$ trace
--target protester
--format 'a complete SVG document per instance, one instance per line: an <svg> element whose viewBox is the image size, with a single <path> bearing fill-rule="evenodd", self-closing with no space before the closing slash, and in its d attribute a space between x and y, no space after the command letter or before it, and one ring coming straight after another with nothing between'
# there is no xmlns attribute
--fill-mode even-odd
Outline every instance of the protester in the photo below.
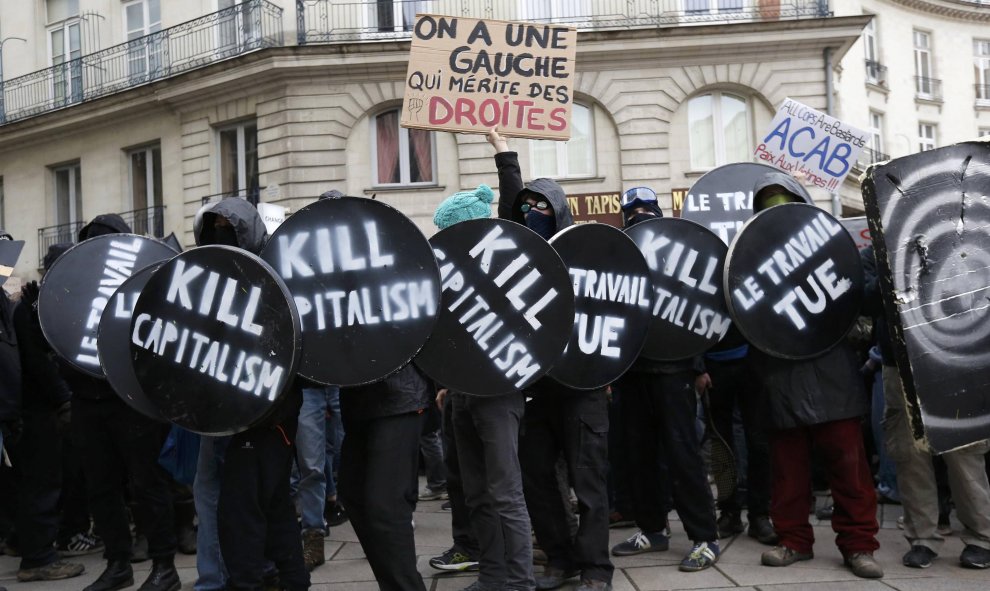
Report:
<svg viewBox="0 0 990 591"><path fill-rule="evenodd" d="M613 569L608 553L607 435L608 429L608 401L604 389L577 391L545 377L524 391L533 398L526 406L520 455L525 497L537 540L547 556L547 564L542 575L536 578L536 589L555 589L570 578L581 575L580 591L610 589ZM523 185L517 154L509 150L507 142L493 129L487 138L496 150L495 159L499 177L499 217L522 223L547 240L574 223L564 191L553 179L540 178ZM556 463L562 453L565 461L567 475L577 497L581 523L572 540L568 518L572 508L561 496L556 473L546 468Z"/></svg>
<svg viewBox="0 0 990 591"><path fill-rule="evenodd" d="M764 565L778 567L813 558L814 532L808 520L812 497L810 465L813 445L820 452L835 504L832 526L837 535L836 542L846 564L855 575L866 578L881 578L884 572L872 555L879 546L877 540L876 497L863 443L860 420L868 411L869 402L851 349L844 341L816 358L798 361L775 358L752 348L754 367L770 404L772 483L770 516L780 538L779 545L763 553L761 560ZM789 202L812 202L803 187L786 173L772 172L760 178L754 188L754 212Z"/></svg>
<svg viewBox="0 0 990 591"><path fill-rule="evenodd" d="M884 312L874 251L871 247L862 253L866 284L863 313L873 316L883 365L883 384L885 408L883 419L884 445L895 467L898 490L904 513L904 534L911 548L902 558L903 565L914 568L928 568L937 556L945 538L939 532L940 504L931 452L914 440L901 379L893 355L892 337ZM990 491L984 457L990 449L990 442L984 441L940 455L947 467L949 485L959 519L964 528L961 537L965 546L959 558L961 566L981 569L990 567Z"/></svg>
<svg viewBox="0 0 990 591"><path fill-rule="evenodd" d="M425 488L419 492L418 501L448 500L446 468L444 464L443 445L440 424L440 413L432 404L426 412L425 427L419 443L427 481Z"/></svg>
<svg viewBox="0 0 990 591"><path fill-rule="evenodd" d="M296 465L298 472L296 503L301 520L304 562L307 570L311 571L325 562L324 548L325 524L324 520L327 484L326 465L326 416L329 398L337 386L322 386L314 384L302 388L303 401L298 418L298 432L295 440L296 448Z"/></svg>

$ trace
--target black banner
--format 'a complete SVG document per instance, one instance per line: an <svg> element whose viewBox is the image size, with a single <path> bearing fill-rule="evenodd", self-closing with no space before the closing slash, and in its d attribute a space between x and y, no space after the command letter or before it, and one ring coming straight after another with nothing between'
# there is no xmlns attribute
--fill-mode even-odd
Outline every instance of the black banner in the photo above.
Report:
<svg viewBox="0 0 990 591"><path fill-rule="evenodd" d="M879 271L885 310L890 325L894 352L907 399L912 403L915 438L925 438L932 449L941 453L990 437L990 253L990 145L974 141L911 155L869 169L862 187Z"/></svg>
<svg viewBox="0 0 990 591"><path fill-rule="evenodd" d="M241 249L224 246L204 246L179 254L152 275L134 307L131 329L130 347L135 373L143 392L168 420L191 431L213 435L233 434L259 424L275 407L295 376L301 342L299 318L285 284L263 260Z"/></svg>
<svg viewBox="0 0 990 591"><path fill-rule="evenodd" d="M651 320L650 307L653 286L649 269L636 244L618 229L603 223L573 225L556 235L549 241L567 266L573 285L576 311L571 336L563 355L553 366L549 376L565 385L580 390L589 390L606 386L622 375L637 358L645 343Z"/></svg>
<svg viewBox="0 0 990 591"><path fill-rule="evenodd" d="M134 307L143 289L160 264L155 264L135 272L119 287L111 298L100 319L98 334L98 351L100 362L107 380L117 395L134 410L149 418L159 421L166 421L160 411L145 395L136 377L131 359L130 340L131 321Z"/></svg>
<svg viewBox="0 0 990 591"><path fill-rule="evenodd" d="M697 180L684 198L681 208L680 217L698 223L714 232L724 242L729 245L743 225L753 215L753 189L759 179L770 172L780 172L779 169L762 164L750 163L733 163L712 169Z"/></svg>
<svg viewBox="0 0 990 591"><path fill-rule="evenodd" d="M858 250L850 235L836 219L817 207L805 204L786 204L772 207L757 214L746 224L730 246L725 271L725 287L732 319L749 342L767 354L786 359L813 358L827 351L843 338L859 315L863 292L863 273Z"/></svg>
<svg viewBox="0 0 990 591"><path fill-rule="evenodd" d="M58 258L43 278L38 303L39 317L43 333L55 351L76 369L96 378L104 377L98 354L97 336L101 315L112 295L135 271L177 255L170 247L154 239L130 234L112 234L95 237L75 245Z"/></svg>
<svg viewBox="0 0 990 591"><path fill-rule="evenodd" d="M416 358L417 365L440 385L473 395L500 395L525 388L547 373L561 355L572 331L575 314L573 290L568 272L559 255L546 241L524 226L500 219L482 219L457 223L433 236L430 241L440 268L442 293L439 319L431 337Z"/></svg>
<svg viewBox="0 0 990 591"><path fill-rule="evenodd" d="M722 278L727 249L726 245L715 234L699 224L680 218L657 218L636 224L624 230L644 255L654 286L651 311L652 322L642 355L653 360L668 361L688 358L708 350L724 337L731 325L723 291Z"/></svg>
<svg viewBox="0 0 990 591"><path fill-rule="evenodd" d="M383 203L366 198L344 197L317 201L298 211L283 223L267 243L262 256L279 274L292 294L300 315L303 333L303 352L299 374L319 383L354 386L378 380L406 365L426 342L436 322L440 292L439 272L429 243L412 221L395 209Z"/></svg>

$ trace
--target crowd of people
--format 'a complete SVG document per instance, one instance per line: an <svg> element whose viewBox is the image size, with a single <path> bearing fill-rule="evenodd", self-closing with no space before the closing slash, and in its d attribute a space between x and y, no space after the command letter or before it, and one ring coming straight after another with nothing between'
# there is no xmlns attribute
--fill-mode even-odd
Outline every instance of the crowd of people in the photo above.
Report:
<svg viewBox="0 0 990 591"><path fill-rule="evenodd" d="M410 364L380 382L352 388L327 387L298 378L273 415L247 431L228 437L195 437L132 410L107 384L60 363L41 331L37 313L38 285L29 282L14 299L0 289L0 495L0 536L5 554L20 557L18 582L49 581L85 575L71 557L101 552L107 567L83 591L110 591L135 585L132 563L151 559L153 567L139 591L175 591L182 587L173 561L176 553L196 553L197 591L309 588L309 572L323 564L326 531L349 520L383 591L426 591L417 568L413 514L418 501L445 500L451 512L452 547L428 563L440 571L478 570L467 591L551 590L577 578L579 591L611 590L612 557L668 551L670 535L686 535L692 544L679 569L690 573L712 567L721 557L720 539L745 533L768 547L760 559L765 566L782 567L813 558L814 533L809 515L829 518L845 563L857 577L879 578L877 502L902 503L906 567L930 567L950 531L948 516L954 506L964 547L958 559L963 567L990 568L990 445L986 442L936 456L915 441L892 351L872 251L863 252L866 281L864 320L847 340L816 358L797 361L770 356L749 345L736 329L704 355L666 363L641 357L610 387L580 392L545 377L520 392L489 398L447 389ZM547 240L573 223L564 190L549 178L523 183L517 154L494 129L489 134L499 178L498 217L523 224ZM260 215L251 203L234 197L210 205L195 219L196 245L223 244L258 254L268 236ZM489 216L496 193L484 185L441 202L434 219L438 228ZM765 176L754 188L754 211L789 202L812 202L801 184L783 172ZM654 191L640 186L622 195L625 226L663 216ZM118 215L100 215L80 231L79 240L130 230ZM715 438L732 452L729 483L708 468ZM813 490L829 488L835 505L815 508ZM609 529L635 528L627 540L610 547ZM53 246L43 264L47 270L68 245ZM670 511L679 515L684 532L671 530ZM426 471L426 488L418 490L420 467ZM175 464L195 464L195 478Z"/></svg>

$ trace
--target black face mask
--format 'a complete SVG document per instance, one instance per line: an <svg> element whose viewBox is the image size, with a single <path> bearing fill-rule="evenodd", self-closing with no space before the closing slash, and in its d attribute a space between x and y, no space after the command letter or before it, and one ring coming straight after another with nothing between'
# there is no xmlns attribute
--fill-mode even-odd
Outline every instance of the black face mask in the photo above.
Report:
<svg viewBox="0 0 990 591"><path fill-rule="evenodd" d="M525 216L526 226L548 241L556 233L556 222L553 216L544 215L534 210L530 210Z"/></svg>
<svg viewBox="0 0 990 591"><path fill-rule="evenodd" d="M233 226L225 226L223 227L215 227L214 230L213 243L217 245L224 245L236 247L240 247L237 239L236 232Z"/></svg>
<svg viewBox="0 0 990 591"><path fill-rule="evenodd" d="M628 217L627 220L627 227L634 225L638 223L658 218L655 214L650 213L640 212Z"/></svg>

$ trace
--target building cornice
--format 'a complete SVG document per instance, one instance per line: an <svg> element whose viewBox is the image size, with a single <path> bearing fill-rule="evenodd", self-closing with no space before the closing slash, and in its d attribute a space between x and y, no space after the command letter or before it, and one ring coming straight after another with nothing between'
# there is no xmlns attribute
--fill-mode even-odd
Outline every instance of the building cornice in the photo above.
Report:
<svg viewBox="0 0 990 591"><path fill-rule="evenodd" d="M887 0L891 3L904 6L915 10L951 19L967 21L971 23L980 22L990 23L990 4L979 4L962 0Z"/></svg>

